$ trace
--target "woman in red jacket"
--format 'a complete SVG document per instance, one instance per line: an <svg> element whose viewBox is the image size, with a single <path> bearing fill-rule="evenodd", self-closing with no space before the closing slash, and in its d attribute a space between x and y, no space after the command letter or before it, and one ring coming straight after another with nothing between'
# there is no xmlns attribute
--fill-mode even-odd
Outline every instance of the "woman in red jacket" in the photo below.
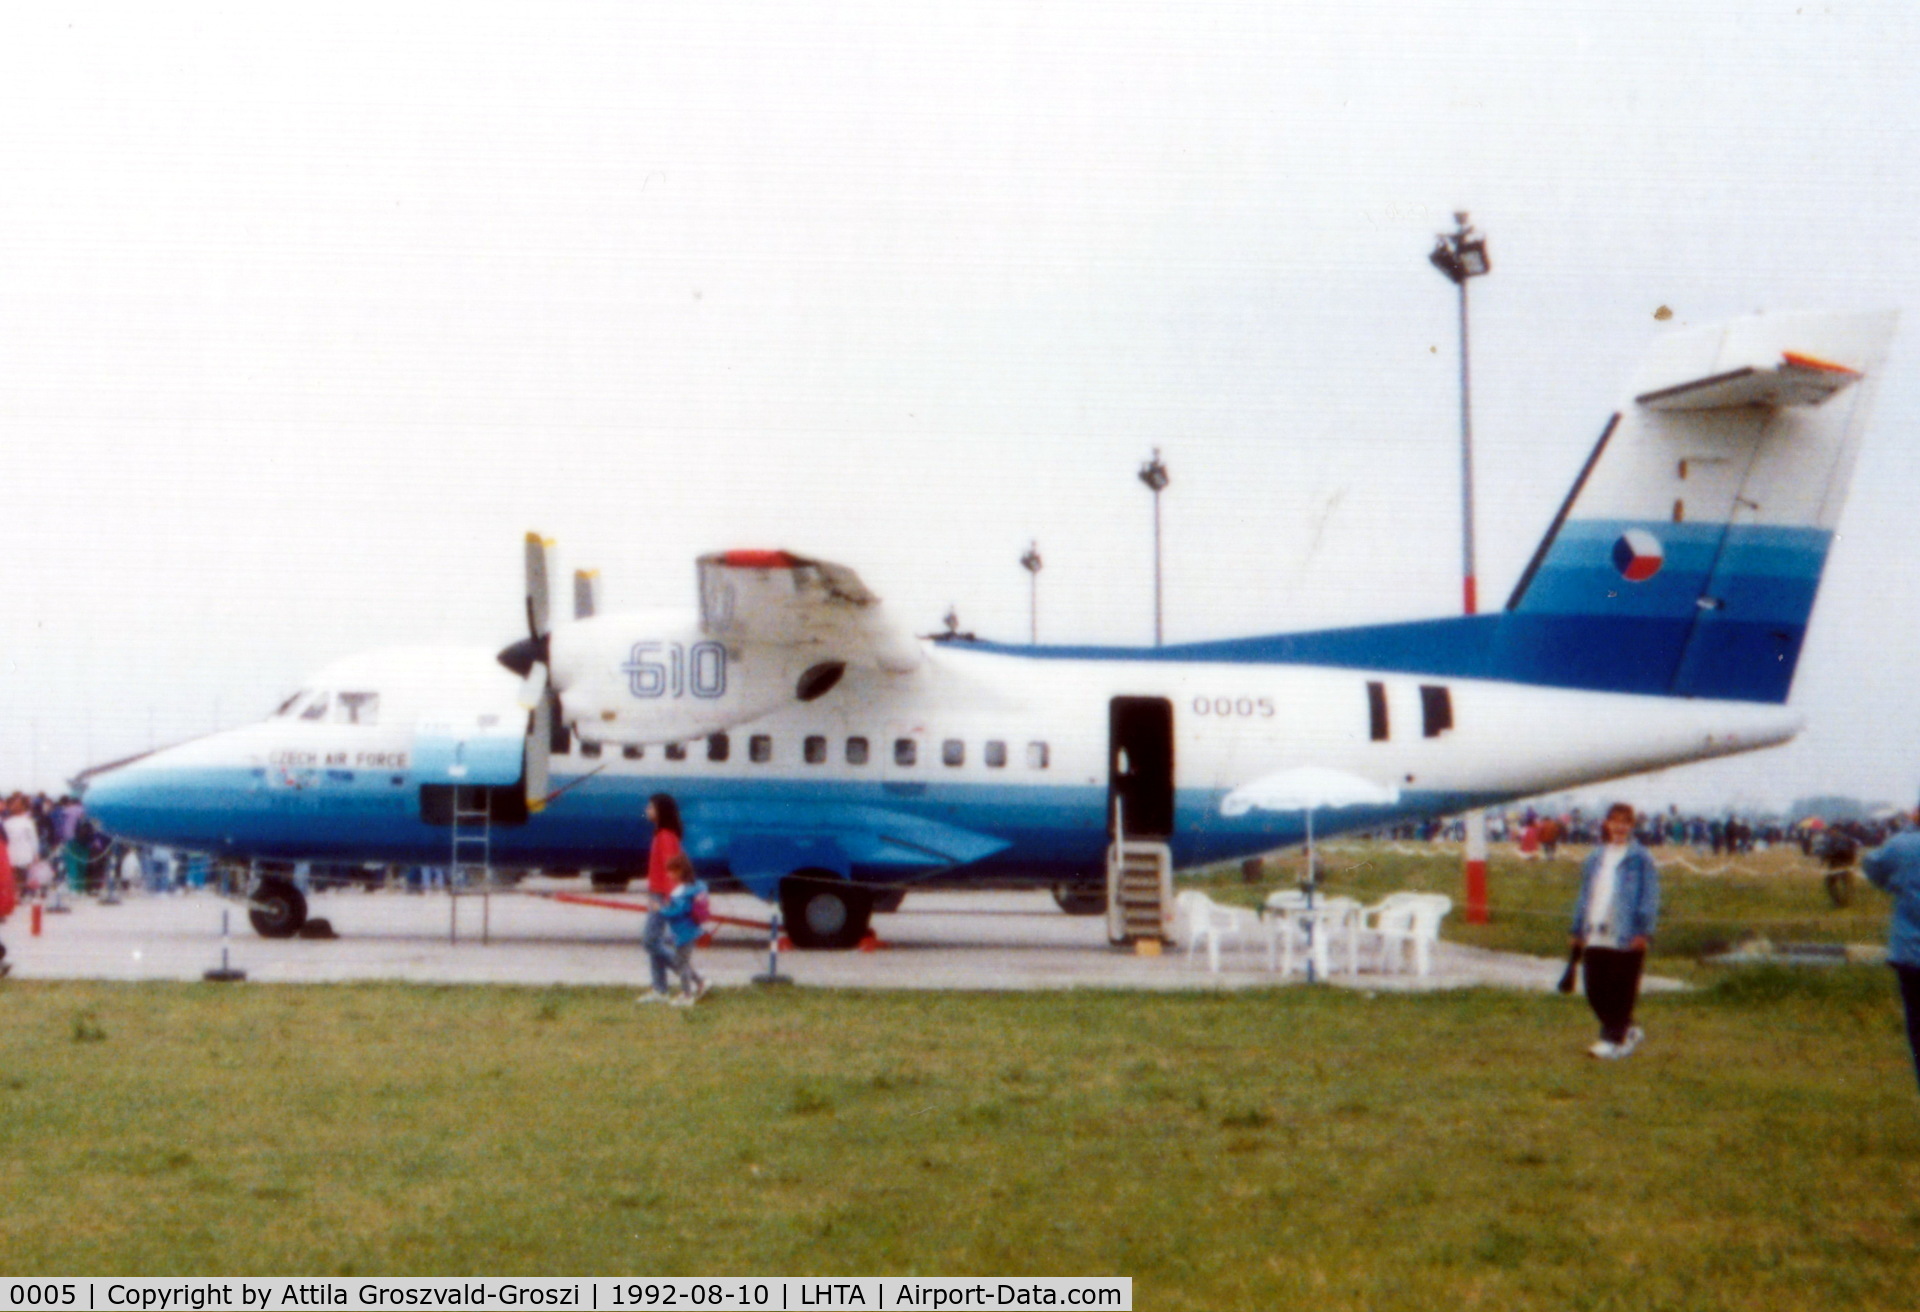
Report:
<svg viewBox="0 0 1920 1312"><path fill-rule="evenodd" d="M651 958L662 954L671 955L673 948L668 942L668 927L661 910L676 888L677 882L668 868L669 859L683 853L683 828L676 802L669 794L659 793L650 796L645 815L655 828L650 847L647 869L647 885L650 907L643 930L643 946ZM641 995L641 1001L663 1000L667 995L664 989Z"/></svg>
<svg viewBox="0 0 1920 1312"><path fill-rule="evenodd" d="M650 796L646 810L646 818L655 828L648 857L647 884L650 897L662 902L671 897L677 884L667 869L667 860L683 851L684 830L676 802L669 794L659 793Z"/></svg>
<svg viewBox="0 0 1920 1312"><path fill-rule="evenodd" d="M0 923L5 922L17 905L17 887L6 844L0 841ZM5 961L6 951L4 943L0 943L0 976L6 975L12 968Z"/></svg>

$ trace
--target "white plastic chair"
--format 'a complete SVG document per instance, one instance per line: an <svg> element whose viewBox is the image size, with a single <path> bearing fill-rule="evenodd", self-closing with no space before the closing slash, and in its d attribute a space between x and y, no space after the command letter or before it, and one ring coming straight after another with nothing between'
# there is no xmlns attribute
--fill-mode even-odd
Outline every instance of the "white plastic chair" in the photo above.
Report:
<svg viewBox="0 0 1920 1312"><path fill-rule="evenodd" d="M1410 938L1414 915L1414 900L1421 895L1410 892L1397 892L1388 895L1373 905L1363 908L1358 922L1357 935L1371 938L1375 945L1378 968L1383 974L1387 972L1405 955L1399 950ZM1390 944L1394 952L1389 954Z"/></svg>
<svg viewBox="0 0 1920 1312"><path fill-rule="evenodd" d="M1294 952L1297 943L1304 946L1300 939L1300 926L1296 913L1306 908L1305 892L1294 889L1285 889L1274 892L1266 899L1262 913L1267 935L1268 955L1268 969L1285 975L1292 973Z"/></svg>
<svg viewBox="0 0 1920 1312"><path fill-rule="evenodd" d="M1432 973L1433 945L1437 942L1440 924L1453 905L1450 897L1442 894L1420 893L1392 894L1368 911L1369 929L1379 940L1382 971L1388 970L1390 960L1395 968L1406 961L1408 947L1412 949L1412 972L1424 978Z"/></svg>
<svg viewBox="0 0 1920 1312"><path fill-rule="evenodd" d="M1325 912L1321 924L1327 956L1329 960L1335 948L1343 939L1346 947L1347 971L1351 976L1359 972L1359 944L1361 933L1361 923L1365 908L1354 898L1343 896L1332 896L1319 899L1317 906Z"/></svg>
<svg viewBox="0 0 1920 1312"><path fill-rule="evenodd" d="M1189 890L1179 894L1176 900L1177 915L1185 938L1189 961L1203 939L1206 944L1210 972L1218 973L1220 969L1220 949L1223 942L1229 940L1240 941L1247 913L1216 903L1204 893L1197 890Z"/></svg>

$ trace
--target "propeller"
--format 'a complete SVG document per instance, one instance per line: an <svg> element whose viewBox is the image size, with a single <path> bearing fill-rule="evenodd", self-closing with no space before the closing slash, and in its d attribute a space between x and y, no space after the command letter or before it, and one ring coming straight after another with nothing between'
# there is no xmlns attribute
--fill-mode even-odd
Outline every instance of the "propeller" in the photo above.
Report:
<svg viewBox="0 0 1920 1312"><path fill-rule="evenodd" d="M526 610L529 636L504 648L496 657L502 665L523 678L519 701L530 713L524 760L524 779L529 812L539 812L550 798L550 757L555 750L564 749L566 731L558 697L550 678L551 635L549 593L549 553L554 543L535 533L528 533L525 546Z"/></svg>

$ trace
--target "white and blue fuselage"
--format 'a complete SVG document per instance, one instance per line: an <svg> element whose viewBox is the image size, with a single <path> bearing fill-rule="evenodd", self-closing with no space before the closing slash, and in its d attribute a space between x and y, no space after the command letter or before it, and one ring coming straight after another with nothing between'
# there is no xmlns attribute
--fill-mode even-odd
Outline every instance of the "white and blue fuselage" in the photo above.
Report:
<svg viewBox="0 0 1920 1312"><path fill-rule="evenodd" d="M1301 840L1308 814L1286 805L1227 805L1292 771L1327 771L1391 799L1315 810L1314 830L1329 834L1466 809L1783 742L1800 727L1787 698L1893 326L1892 314L1808 314L1746 319L1663 337L1598 442L1504 609L1493 614L1135 649L1036 647L900 636L851 569L776 552L728 552L700 560L698 613L603 615L547 626L544 552L529 545L529 639L504 651L408 648L339 662L268 720L93 773L84 801L116 836L257 861L450 862L461 810L486 812L489 863L513 868L636 870L648 843L645 799L658 792L678 799L689 853L708 878L786 900L788 882L891 888L971 881L1099 886L1116 836L1164 840L1179 868L1257 854Z"/></svg>

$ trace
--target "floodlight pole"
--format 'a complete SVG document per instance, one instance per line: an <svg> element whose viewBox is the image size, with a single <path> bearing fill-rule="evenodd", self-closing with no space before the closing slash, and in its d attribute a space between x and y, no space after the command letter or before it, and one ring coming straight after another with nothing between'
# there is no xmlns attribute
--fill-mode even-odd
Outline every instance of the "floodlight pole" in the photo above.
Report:
<svg viewBox="0 0 1920 1312"><path fill-rule="evenodd" d="M1459 308L1463 592L1464 614L1471 616L1477 613L1477 577L1475 551L1471 417L1468 281L1491 271L1485 242L1468 222L1468 212L1455 212L1455 232L1440 234L1429 261L1457 287ZM1465 895L1467 923L1485 924L1487 916L1485 813L1477 808L1465 814Z"/></svg>
<svg viewBox="0 0 1920 1312"><path fill-rule="evenodd" d="M1030 574L1030 645L1037 645L1037 585L1038 575L1043 566L1036 541L1030 543L1029 549L1020 559L1020 564Z"/></svg>
<svg viewBox="0 0 1920 1312"><path fill-rule="evenodd" d="M1161 459L1159 449L1154 447L1151 460L1141 466L1137 476L1153 493L1154 604L1154 644L1157 648L1163 642L1160 495L1170 482L1170 474Z"/></svg>

